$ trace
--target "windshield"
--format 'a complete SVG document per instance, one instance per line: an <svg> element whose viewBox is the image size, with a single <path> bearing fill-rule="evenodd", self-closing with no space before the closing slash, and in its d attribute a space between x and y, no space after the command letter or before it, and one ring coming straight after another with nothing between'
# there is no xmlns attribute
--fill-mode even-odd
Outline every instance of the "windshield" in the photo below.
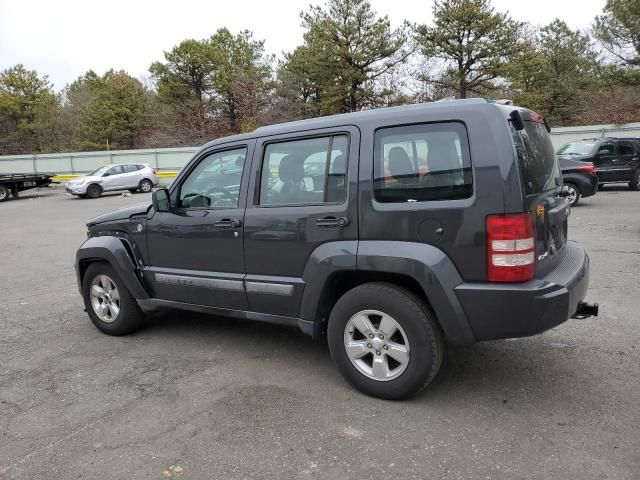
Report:
<svg viewBox="0 0 640 480"><path fill-rule="evenodd" d="M88 174L86 175L89 176L97 176L102 174L108 167L109 166L103 166L95 170Z"/></svg>
<svg viewBox="0 0 640 480"><path fill-rule="evenodd" d="M572 142L565 145L560 148L557 153L560 155L586 155L591 153L594 149L597 143L593 141L578 141L576 142Z"/></svg>

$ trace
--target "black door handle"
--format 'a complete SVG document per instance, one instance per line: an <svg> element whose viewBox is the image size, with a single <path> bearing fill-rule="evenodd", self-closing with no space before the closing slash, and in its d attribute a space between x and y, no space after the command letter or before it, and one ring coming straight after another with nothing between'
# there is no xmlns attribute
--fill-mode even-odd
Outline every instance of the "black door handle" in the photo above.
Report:
<svg viewBox="0 0 640 480"><path fill-rule="evenodd" d="M212 224L216 227L223 228L237 228L241 226L241 221L237 219L222 219L218 221L217 221Z"/></svg>
<svg viewBox="0 0 640 480"><path fill-rule="evenodd" d="M349 224L349 219L345 217L338 217L328 216L315 221L316 225L322 227L341 227L345 226Z"/></svg>

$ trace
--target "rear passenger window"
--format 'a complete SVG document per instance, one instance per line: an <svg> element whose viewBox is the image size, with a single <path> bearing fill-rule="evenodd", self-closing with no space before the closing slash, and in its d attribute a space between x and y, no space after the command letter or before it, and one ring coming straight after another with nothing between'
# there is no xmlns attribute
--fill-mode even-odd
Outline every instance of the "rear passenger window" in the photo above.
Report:
<svg viewBox="0 0 640 480"><path fill-rule="evenodd" d="M426 124L379 129L375 135L374 191L376 200L380 202L417 202L422 201L466 198L472 195L472 176L468 144L464 125L456 122L436 124Z"/></svg>
<svg viewBox="0 0 640 480"><path fill-rule="evenodd" d="M131 173L139 170L138 165L135 165L131 164L129 165L124 165L124 173Z"/></svg>
<svg viewBox="0 0 640 480"><path fill-rule="evenodd" d="M267 144L265 149L261 173L260 205L272 205L328 203L342 202L346 199L348 146L348 137L344 135L332 136Z"/></svg>
<svg viewBox="0 0 640 480"><path fill-rule="evenodd" d="M635 151L633 146L631 142L623 141L625 142L619 142L618 145L618 149L619 155L634 155Z"/></svg>

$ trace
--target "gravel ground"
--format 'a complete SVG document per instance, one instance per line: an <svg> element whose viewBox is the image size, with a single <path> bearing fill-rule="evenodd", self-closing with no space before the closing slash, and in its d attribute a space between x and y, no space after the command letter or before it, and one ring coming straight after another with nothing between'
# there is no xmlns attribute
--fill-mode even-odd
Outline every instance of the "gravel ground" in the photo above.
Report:
<svg viewBox="0 0 640 480"><path fill-rule="evenodd" d="M0 205L0 478L41 479L79 478L176 479L312 478L547 479L640 479L640 329L638 272L640 268L640 193L611 187L572 210L569 237L585 243L591 257L591 288L587 299L601 303L600 317L568 322L542 336L449 349L438 377L426 391L409 401L389 402L363 396L347 385L332 364L326 345L291 329L265 324L179 313L159 317L149 328L127 337L108 337L96 331L83 311L72 266L75 251L85 236L84 220L98 213L150 199L148 195L110 195L94 201L68 198L58 189L23 194L23 198Z"/></svg>

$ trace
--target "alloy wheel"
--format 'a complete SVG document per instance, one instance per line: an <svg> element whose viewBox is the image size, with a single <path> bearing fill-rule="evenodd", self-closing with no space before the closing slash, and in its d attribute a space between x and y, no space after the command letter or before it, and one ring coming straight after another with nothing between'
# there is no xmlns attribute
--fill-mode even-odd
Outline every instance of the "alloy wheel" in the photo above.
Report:
<svg viewBox="0 0 640 480"><path fill-rule="evenodd" d="M120 311L120 298L118 290L113 280L103 273L95 277L92 281L90 287L91 304L94 311L102 322L111 323L115 321Z"/></svg>
<svg viewBox="0 0 640 480"><path fill-rule="evenodd" d="M344 345L347 355L352 363L360 373L373 380L380 381L387 381L398 377L405 371L410 359L410 352L408 338L399 323L389 315L377 310L363 310L352 316L345 326L344 335Z"/></svg>

